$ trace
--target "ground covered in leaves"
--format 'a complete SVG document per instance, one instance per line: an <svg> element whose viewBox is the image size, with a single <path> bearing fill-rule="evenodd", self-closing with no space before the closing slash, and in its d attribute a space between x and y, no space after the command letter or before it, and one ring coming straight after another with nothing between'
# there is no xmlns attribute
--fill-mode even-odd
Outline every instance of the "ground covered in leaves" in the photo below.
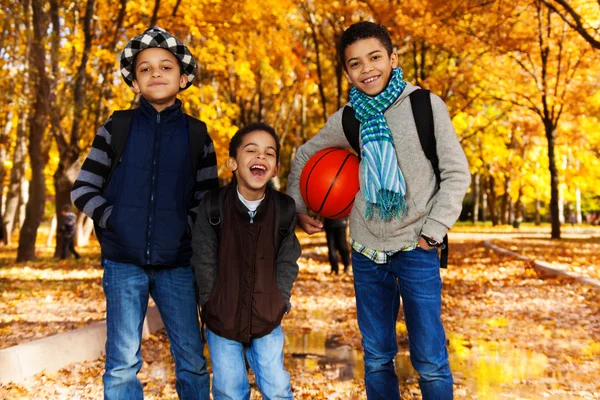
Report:
<svg viewBox="0 0 600 400"><path fill-rule="evenodd" d="M477 234L462 235L452 241L449 269L442 272L444 281L444 301L443 318L448 334L451 362L455 377L455 398L463 399L600 399L600 291L572 280L539 278L528 263L495 253L485 248ZM295 397L301 399L364 399L363 370L359 332L357 327L351 275L330 275L323 236L301 236L304 251L300 263L301 271L293 292L293 310L284 320L286 363L291 375ZM102 318L103 300L97 256L91 255L81 263L44 261L22 265L4 261L0 266L1 347L7 346L76 327ZM56 373L42 373L23 382L0 387L0 398L93 399L102 397L101 376L104 362L100 359L71 365ZM148 399L176 399L173 368L164 331L145 339L143 347L144 363L140 376ZM406 329L401 315L397 327L400 350L396 362L404 399L420 398L417 379L408 359ZM583 254L590 254L588 265L595 265L600 244L596 242ZM567 251L580 246L566 240L558 243ZM545 261L559 261L552 256L565 253L549 249ZM513 240L503 245L518 246L522 242ZM254 387L253 398L261 398Z"/></svg>
<svg viewBox="0 0 600 400"><path fill-rule="evenodd" d="M596 279L600 279L600 254L598 251L600 247L600 236L588 238L567 238L559 241L536 237L534 238L522 237L517 240L494 240L493 243L499 246L536 260L545 261L551 263L553 267L566 270L584 276Z"/></svg>
<svg viewBox="0 0 600 400"><path fill-rule="evenodd" d="M51 335L76 329L93 322L102 321L105 317L105 302L101 282L102 270L99 264L99 249L98 245L79 250L83 257L79 260L57 260L52 257L51 249L39 248L39 260L30 262L16 263L16 245L8 247L0 247L0 321L0 349Z"/></svg>

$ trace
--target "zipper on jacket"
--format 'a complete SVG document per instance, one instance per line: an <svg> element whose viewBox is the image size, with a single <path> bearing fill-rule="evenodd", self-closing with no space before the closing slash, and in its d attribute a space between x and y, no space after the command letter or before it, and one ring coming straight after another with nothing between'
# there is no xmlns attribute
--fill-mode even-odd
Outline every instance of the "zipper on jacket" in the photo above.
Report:
<svg viewBox="0 0 600 400"><path fill-rule="evenodd" d="M157 130L154 135L154 141L152 161L151 182L150 203L148 221L147 239L146 248L146 264L149 265L151 261L151 247L153 228L154 205L155 199L156 179L158 155L158 150L160 139L160 114L157 114L156 121L158 125Z"/></svg>

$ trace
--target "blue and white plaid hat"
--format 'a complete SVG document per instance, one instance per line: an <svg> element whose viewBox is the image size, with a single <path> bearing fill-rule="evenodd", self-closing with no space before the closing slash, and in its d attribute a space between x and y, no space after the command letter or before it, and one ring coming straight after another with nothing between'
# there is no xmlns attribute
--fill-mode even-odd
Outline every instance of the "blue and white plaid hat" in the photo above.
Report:
<svg viewBox="0 0 600 400"><path fill-rule="evenodd" d="M131 87L134 75L133 71L135 58L139 52L148 48L163 48L173 53L177 59L181 62L182 68L182 73L188 76L188 83L184 90L191 86L195 76L196 63L194 58L188 48L180 41L165 30L158 27L154 27L147 30L142 34L130 40L121 53L119 57L121 74L125 82Z"/></svg>

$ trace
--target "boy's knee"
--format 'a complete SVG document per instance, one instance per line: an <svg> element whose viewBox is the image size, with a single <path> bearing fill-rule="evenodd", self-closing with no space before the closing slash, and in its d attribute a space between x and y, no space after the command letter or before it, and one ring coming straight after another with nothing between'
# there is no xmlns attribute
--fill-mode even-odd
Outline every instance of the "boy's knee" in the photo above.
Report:
<svg viewBox="0 0 600 400"><path fill-rule="evenodd" d="M257 382L261 391L266 398L273 399L285 399L292 398L290 379L290 375L284 370L279 370L272 373L263 379L259 379Z"/></svg>
<svg viewBox="0 0 600 400"><path fill-rule="evenodd" d="M364 363L365 373L374 373L378 372L385 371L395 370L394 361L394 356L386 355L367 355L365 352L364 359Z"/></svg>
<svg viewBox="0 0 600 400"><path fill-rule="evenodd" d="M447 357L446 359L437 360L436 362L429 362L425 363L419 362L413 362L413 366L418 373L420 377L420 381L424 382L428 382L451 379L452 375Z"/></svg>

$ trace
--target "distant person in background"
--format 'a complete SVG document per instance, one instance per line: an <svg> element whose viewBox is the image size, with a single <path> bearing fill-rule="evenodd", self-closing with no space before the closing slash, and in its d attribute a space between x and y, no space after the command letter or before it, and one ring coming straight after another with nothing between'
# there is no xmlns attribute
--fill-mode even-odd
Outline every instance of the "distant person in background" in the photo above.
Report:
<svg viewBox="0 0 600 400"><path fill-rule="evenodd" d="M74 239L76 231L76 215L71 210L71 205L63 205L58 223L58 232L60 237L58 238L60 245L60 259L66 259L69 252L74 255L77 260L81 257L75 249Z"/></svg>
<svg viewBox="0 0 600 400"><path fill-rule="evenodd" d="M340 254L344 268L344 272L348 273L350 264L349 251L346 234L347 230L347 218L335 219L326 219L324 221L324 227L327 241L329 262L331 265L331 272L337 275L339 271L338 260L338 252Z"/></svg>

